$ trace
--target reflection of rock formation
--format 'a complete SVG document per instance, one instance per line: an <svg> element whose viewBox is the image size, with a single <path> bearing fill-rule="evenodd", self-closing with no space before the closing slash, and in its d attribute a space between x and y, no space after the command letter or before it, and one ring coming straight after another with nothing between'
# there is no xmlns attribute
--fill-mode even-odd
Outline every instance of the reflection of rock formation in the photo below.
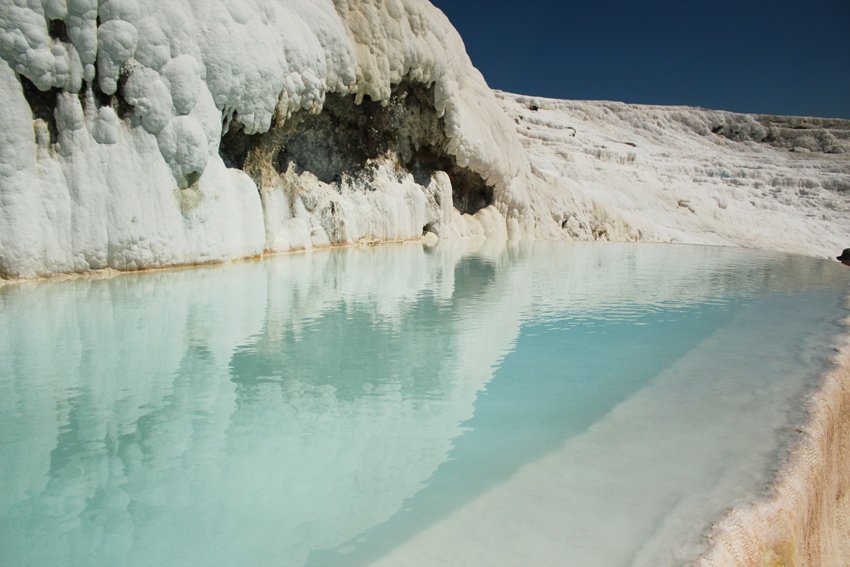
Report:
<svg viewBox="0 0 850 567"><path fill-rule="evenodd" d="M145 526L166 503L163 489L181 484L175 468L171 478L158 473L173 467L201 438L215 433L216 422L197 419L205 413L213 414L233 402L226 380L227 346L254 332L262 314L251 302L239 305L226 298L229 290L238 289L247 296L261 297L254 283L262 283L260 265L247 265L210 272L151 274L141 277L54 283L9 289L2 294L4 327L13 330L0 345L3 370L0 382L3 479L0 513L4 541L20 541L28 557L4 556L3 562L39 565L92 564L112 565L131 564L127 555L133 544L143 541ZM154 482L164 482L159 490L151 490ZM228 322L217 328L215 321Z"/></svg>
<svg viewBox="0 0 850 567"><path fill-rule="evenodd" d="M253 479L258 491L257 506L272 518L282 506L287 512L273 523L281 557L304 558L311 549L334 547L350 540L366 528L387 519L399 509L403 500L417 492L451 450L451 439L461 433L458 423L470 417L476 392L490 378L490 368L518 328L516 310L509 310L484 332L484 318L493 314L482 306L487 291L500 298L506 294L489 262L474 257L432 264L419 252L417 260L428 262L420 273L454 280L454 294L439 299L431 289L422 287L397 304L397 313L380 315L373 288L365 286L351 295L342 290L353 271L386 285L384 263L373 261L386 253L369 254L330 256L321 288L295 291L311 297L338 298L319 312L305 316L296 330L285 317L267 319L263 331L235 349L231 362L231 376L236 385L236 401L227 442L241 444L228 476ZM293 290L276 284L269 293L269 312L283 314L292 301ZM264 466L270 455L282 455L299 465ZM334 264L349 259L359 266L337 271ZM266 486L286 487L273 498L265 497ZM455 278L454 273L472 265L473 277ZM483 355L465 361L466 352L483 347ZM257 431L280 431L272 435L256 436Z"/></svg>
<svg viewBox="0 0 850 567"><path fill-rule="evenodd" d="M654 306L658 309L714 300L718 297L733 294L772 293L789 293L810 287L828 286L845 281L846 275L832 263L816 259L771 252L715 247L674 246L655 244L634 245L611 243L602 246L586 243L539 242L531 245L517 245L517 249L523 250L526 276L533 281L530 302L537 318L566 308L573 314L604 312L605 317L628 316L628 308L633 305Z"/></svg>
<svg viewBox="0 0 850 567"><path fill-rule="evenodd" d="M0 562L46 564L233 564L302 563L311 550L337 547L397 512L447 457L462 422L471 417L477 395L519 332L523 318L545 316L560 310L591 318L605 306L656 305L676 289L683 302L696 302L758 280L762 289L783 290L836 277L823 263L797 258L777 281L769 280L775 256L756 255L741 269L738 252L704 248L686 249L670 272L670 249L660 247L485 244L478 249L402 246L275 258L267 262L116 278L7 286L0 291L0 326L6 330L0 346L0 529L4 541L21 541L18 551L4 549ZM211 541L214 534L240 534Z"/></svg>
<svg viewBox="0 0 850 567"><path fill-rule="evenodd" d="M484 252L472 257L445 250L426 254L419 246L274 259L269 263L101 280L52 283L3 290L3 324L14 331L0 353L6 371L2 383L2 532L22 543L38 564L178 564L190 559L208 564L238 564L255 542L274 543L265 559L299 564L313 547L334 547L394 513L446 457L461 422L471 416L476 392L490 378L492 366L517 332L521 304L508 305L495 316L481 303L507 297L506 280ZM211 533L240 533L210 546ZM33 387L48 376L48 388Z"/></svg>

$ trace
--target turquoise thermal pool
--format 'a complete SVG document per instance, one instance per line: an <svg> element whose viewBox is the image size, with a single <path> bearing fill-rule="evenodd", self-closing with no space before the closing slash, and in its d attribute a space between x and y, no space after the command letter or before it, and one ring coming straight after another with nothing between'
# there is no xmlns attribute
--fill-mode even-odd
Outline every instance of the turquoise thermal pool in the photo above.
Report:
<svg viewBox="0 0 850 567"><path fill-rule="evenodd" d="M528 565L674 565L703 551L703 534L727 509L763 497L805 417L805 400L828 367L846 318L850 270L833 262L775 253L709 247L584 243L476 244L425 247L410 245L328 251L223 266L98 278L5 285L0 292L0 566L73 566Z"/></svg>

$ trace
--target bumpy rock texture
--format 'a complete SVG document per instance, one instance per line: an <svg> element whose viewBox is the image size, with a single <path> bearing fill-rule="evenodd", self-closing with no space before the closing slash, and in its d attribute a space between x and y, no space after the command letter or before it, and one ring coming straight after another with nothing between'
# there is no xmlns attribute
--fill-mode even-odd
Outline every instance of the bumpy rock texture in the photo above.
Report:
<svg viewBox="0 0 850 567"><path fill-rule="evenodd" d="M0 278L18 278L110 268L125 270L224 260L339 243L479 235L495 238L581 238L699 242L760 246L827 256L847 245L850 177L850 122L837 120L747 116L697 110L538 100L491 92L466 55L462 41L443 14L424 0L213 0L204 3L125 0L0 0Z"/></svg>
<svg viewBox="0 0 850 567"><path fill-rule="evenodd" d="M530 232L522 227L524 155L508 121L480 74L472 67L458 35L439 11L425 1L220 0L202 3L131 0L1 0L0 5L0 97L5 111L0 119L0 275L7 278L112 268L123 270L222 260L335 243L419 238L425 228L442 236L476 234L504 237L509 226L517 237Z"/></svg>
<svg viewBox="0 0 850 567"><path fill-rule="evenodd" d="M850 120L761 116L683 107L644 106L602 101L563 101L496 93L500 103L513 120L529 160L534 184L529 185L532 205L539 213L538 231L551 238L642 240L756 247L834 258L850 239Z"/></svg>

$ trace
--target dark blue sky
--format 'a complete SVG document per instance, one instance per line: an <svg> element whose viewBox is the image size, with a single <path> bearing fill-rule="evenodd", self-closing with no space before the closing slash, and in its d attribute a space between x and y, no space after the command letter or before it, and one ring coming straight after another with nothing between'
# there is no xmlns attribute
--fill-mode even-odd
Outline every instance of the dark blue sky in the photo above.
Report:
<svg viewBox="0 0 850 567"><path fill-rule="evenodd" d="M448 16L463 38L471 58L492 87L518 93L560 98L617 100L657 104L684 104L744 112L807 115L850 118L850 0L696 1L622 1L588 0L581 2L541 0L510 1L432 0Z"/></svg>

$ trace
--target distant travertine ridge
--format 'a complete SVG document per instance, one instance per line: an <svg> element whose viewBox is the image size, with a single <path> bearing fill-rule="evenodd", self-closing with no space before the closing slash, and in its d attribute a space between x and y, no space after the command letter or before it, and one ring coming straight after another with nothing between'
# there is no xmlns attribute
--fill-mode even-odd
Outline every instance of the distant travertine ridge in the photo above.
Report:
<svg viewBox="0 0 850 567"><path fill-rule="evenodd" d="M685 107L648 106L599 101L561 101L497 93L500 104L513 119L531 167L532 205L560 220L564 234L556 232L553 237L662 241L754 247L830 257L836 256L850 239L850 120L745 115Z"/></svg>
<svg viewBox="0 0 850 567"><path fill-rule="evenodd" d="M850 243L850 121L741 115L695 109L545 100L492 92L466 55L462 40L442 13L424 0L212 0L208 2L133 0L0 0L0 257L0 277L13 279L106 269L131 270L227 260L335 244L478 235L500 239L595 239L688 242L760 247L828 256Z"/></svg>

